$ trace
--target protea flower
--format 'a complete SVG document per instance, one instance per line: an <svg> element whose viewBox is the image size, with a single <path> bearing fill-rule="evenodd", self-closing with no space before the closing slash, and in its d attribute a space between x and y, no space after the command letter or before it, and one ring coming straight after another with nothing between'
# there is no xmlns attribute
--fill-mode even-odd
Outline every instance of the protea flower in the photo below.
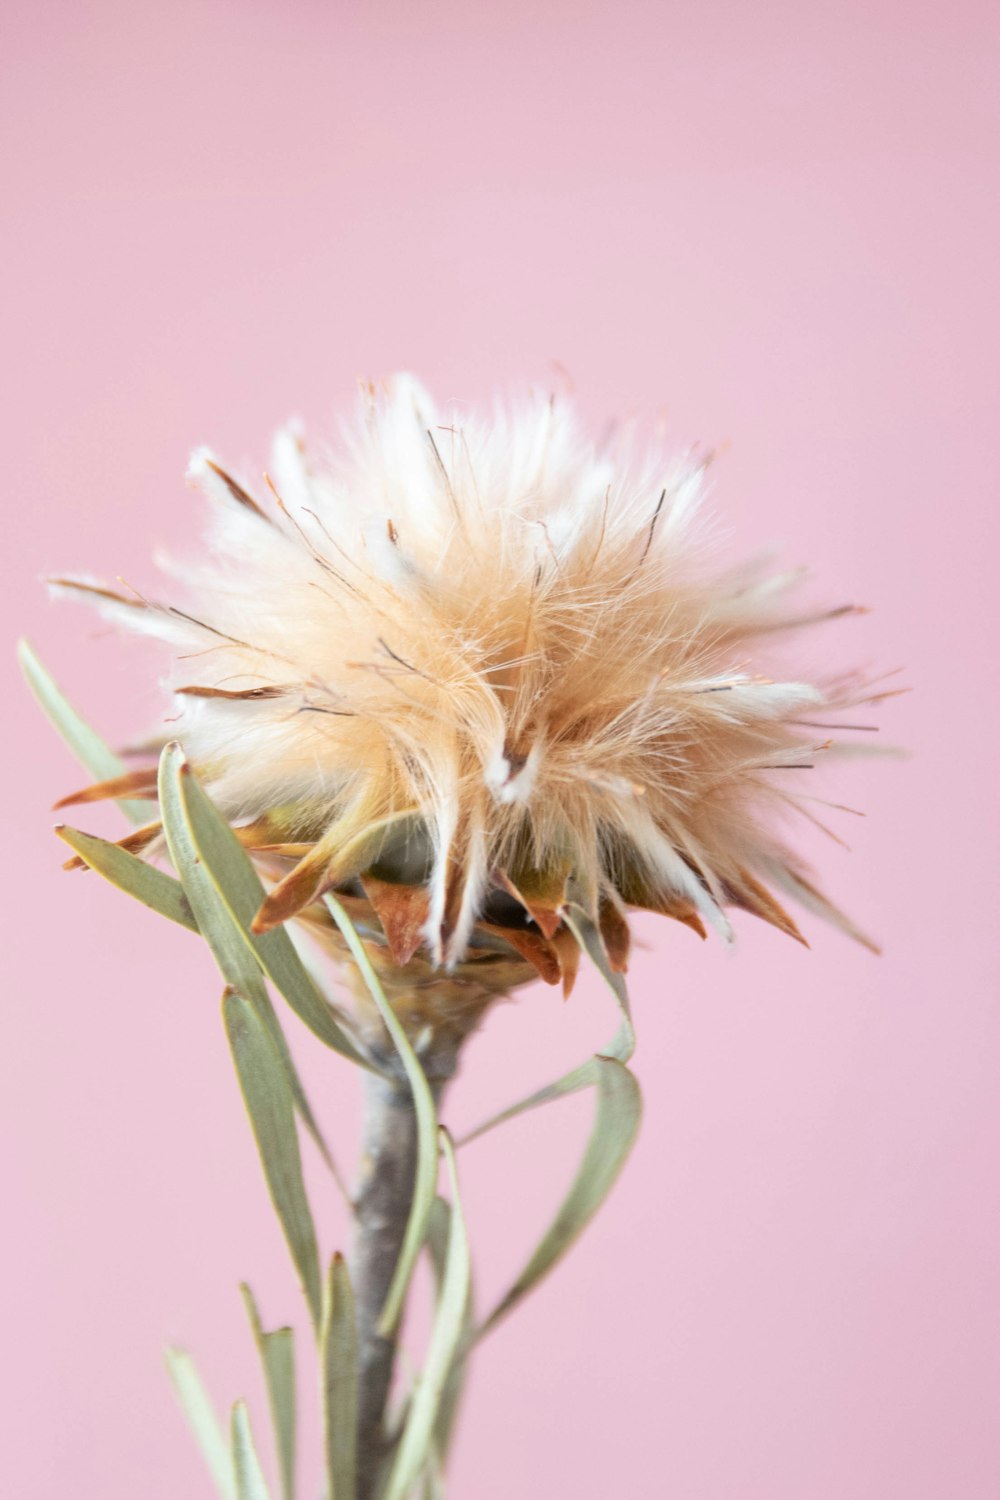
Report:
<svg viewBox="0 0 1000 1500"><path fill-rule="evenodd" d="M346 957L345 940L324 899L336 892L383 981L354 982L368 1101L352 1263L356 1326L356 1421L349 1401L327 1457L357 1500L371 1500L390 1461L393 1498L444 1459L429 1426L445 1380L459 1380L467 1348L454 1321L468 1285L440 1296L454 1308L402 1437L386 1420L397 1307L431 1221L435 1103L414 1109L421 1066L437 1100L466 1037L493 999L536 977L573 988L581 917L619 974L628 966L630 909L646 909L730 941L729 907L739 907L802 940L777 891L869 942L819 891L777 832L792 811L816 821L801 773L837 749L838 712L888 695L855 675L808 682L768 674L775 640L854 606L808 615L786 602L796 574L773 575L759 562L734 571L716 562L699 510L707 463L696 456L670 462L623 439L602 450L587 442L567 406L537 395L486 417L440 416L417 383L401 377L384 388L367 387L337 450L313 460L295 427L279 433L265 486L244 484L204 450L194 455L189 476L213 503L206 549L198 561L163 566L184 587L179 602L157 602L88 580L57 580L57 589L85 593L107 614L172 646L170 726L207 791L265 878L266 894L252 925L259 934L294 919ZM594 1123L604 1135L525 1272L479 1331L490 1327L563 1252L610 1188L638 1127L638 1088L621 1059L602 1057L514 1109L587 1083L616 1092L617 1106ZM152 763L62 800L157 796L157 770ZM303 1206L274 1198L301 1270ZM130 853L154 857L162 840L156 820L120 841ZM293 1125L286 1123L280 1181L294 1184L298 1160ZM228 1025L264 1012L232 993ZM266 1035L255 1067L286 1066ZM266 1172L278 1116L268 1094ZM243 916L239 942L256 949Z"/></svg>
<svg viewBox="0 0 1000 1500"><path fill-rule="evenodd" d="M493 997L536 977L572 988L579 950L562 917L571 901L596 919L614 969L627 967L630 908L648 909L731 940L726 907L741 907L802 941L775 888L869 942L819 891L774 830L788 808L813 816L795 780L836 746L830 713L884 696L856 678L790 682L766 675L767 649L776 637L854 607L804 617L785 601L796 574L773 575L759 563L735 572L714 567L698 518L707 463L593 447L564 403L538 395L488 416L441 415L416 381L400 376L384 387L367 386L336 451L313 458L296 426L278 432L267 482L254 492L204 449L193 456L188 477L213 503L205 553L193 562L163 565L185 587L181 603L154 602L85 580L59 579L55 587L88 594L105 613L172 646L173 727L208 790L274 884L255 921L259 931L296 917L335 937L319 898L335 890L367 936L369 949L408 1024L464 1034ZM153 765L63 799L156 795ZM122 841L132 850L155 849L160 826L153 822Z"/></svg>

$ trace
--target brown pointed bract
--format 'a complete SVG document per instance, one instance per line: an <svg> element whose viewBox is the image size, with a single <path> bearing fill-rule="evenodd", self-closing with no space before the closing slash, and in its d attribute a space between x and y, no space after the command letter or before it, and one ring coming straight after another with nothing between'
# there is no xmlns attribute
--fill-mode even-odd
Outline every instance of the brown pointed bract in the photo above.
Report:
<svg viewBox="0 0 1000 1500"><path fill-rule="evenodd" d="M364 800L360 799L346 815L331 826L292 870L269 893L251 925L255 932L262 933L291 918L304 906L376 865L382 853L394 838L405 840L414 816L411 809L374 821L367 814Z"/></svg>
<svg viewBox="0 0 1000 1500"><path fill-rule="evenodd" d="M571 872L570 860L566 860L545 870L519 869L512 876L502 869L497 872L500 883L524 908L537 924L546 938L552 938L560 926L562 910L566 902L568 878Z"/></svg>
<svg viewBox="0 0 1000 1500"><path fill-rule="evenodd" d="M808 943L791 917L764 886L744 868L739 868L737 881L730 882L727 887L727 894L732 904L760 918L808 948Z"/></svg>
<svg viewBox="0 0 1000 1500"><path fill-rule="evenodd" d="M64 797L54 804L54 811L68 806L105 800L136 798L155 798L157 794L157 768L153 766L134 771L94 784Z"/></svg>
<svg viewBox="0 0 1000 1500"><path fill-rule="evenodd" d="M480 922L477 929L503 939L523 958L534 967L540 978L545 982L552 985L559 983L562 972L558 955L552 943L541 935L528 929L518 929Z"/></svg>
<svg viewBox="0 0 1000 1500"><path fill-rule="evenodd" d="M421 885L403 885L381 880L370 873L362 877L362 886L383 928L394 962L401 967L409 963L423 941L423 930L429 913L429 897L426 887Z"/></svg>
<svg viewBox="0 0 1000 1500"><path fill-rule="evenodd" d="M581 950L575 936L570 929L563 927L552 937L552 945L555 950L561 976L564 998L569 999L575 984L579 968Z"/></svg>
<svg viewBox="0 0 1000 1500"><path fill-rule="evenodd" d="M599 929L609 964L613 972L624 974L627 970L631 941L630 929L627 920L614 900L606 897L601 903L599 913Z"/></svg>

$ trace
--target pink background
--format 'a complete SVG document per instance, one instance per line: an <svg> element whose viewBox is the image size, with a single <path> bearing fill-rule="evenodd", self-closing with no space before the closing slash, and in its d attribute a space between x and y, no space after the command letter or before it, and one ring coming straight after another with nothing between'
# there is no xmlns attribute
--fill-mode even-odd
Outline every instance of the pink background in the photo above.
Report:
<svg viewBox="0 0 1000 1500"><path fill-rule="evenodd" d="M57 567L149 580L151 546L191 535L198 513L181 475L195 441L261 466L273 424L299 410L320 430L359 374L416 368L442 396L480 397L517 378L572 379L589 418L665 406L677 441L724 441L717 503L746 545L778 538L790 559L813 562L829 594L878 606L809 649L905 670L916 692L885 707L884 734L914 750L910 762L846 768L834 790L872 815L850 823L853 857L825 843L814 852L828 886L886 942L880 961L808 921L811 953L744 921L736 957L652 924L633 975L647 1116L638 1149L606 1212L559 1274L480 1350L453 1473L459 1500L648 1494L696 1500L990 1500L1000 1492L996 870L997 671L986 633L996 541L997 8L982 3L554 4L86 3L8 6L3 58L4 440L5 801L4 1148L4 1494L35 1500L72 1496L201 1500L210 1491L166 1389L158 1354L166 1336L194 1345L219 1402L261 1394L234 1284L248 1276L273 1321L299 1312L223 1045L216 975L200 946L90 878L62 875L48 805L82 778L14 679L10 650L20 629L113 739L147 726L158 710L145 655L108 637L82 609L49 607L35 577ZM484 1300L502 1289L573 1167L589 1106L577 1099L468 1150L462 1163ZM568 1007L542 988L497 1012L471 1053L450 1117L465 1125L602 1044L611 1016L589 977ZM294 1041L325 1121L350 1155L357 1083L296 1029ZM331 1246L345 1229L333 1208L321 1215Z"/></svg>

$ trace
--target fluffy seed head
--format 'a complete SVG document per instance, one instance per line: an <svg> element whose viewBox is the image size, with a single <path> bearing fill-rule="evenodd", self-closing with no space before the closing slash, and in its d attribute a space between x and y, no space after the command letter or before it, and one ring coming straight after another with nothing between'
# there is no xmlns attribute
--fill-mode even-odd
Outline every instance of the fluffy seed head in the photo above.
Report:
<svg viewBox="0 0 1000 1500"><path fill-rule="evenodd" d="M795 780L832 748L833 711L881 696L852 678L825 685L760 675L776 636L810 622L786 602L792 578L753 565L734 573L715 565L698 516L706 465L593 447L566 405L541 395L484 415L438 412L421 386L402 376L383 388L367 387L334 452L314 458L296 426L278 433L267 483L246 488L205 450L193 455L189 477L212 501L207 544L200 559L167 568L184 587L179 602L156 604L84 581L59 585L88 591L102 609L173 646L174 729L210 793L276 883L256 920L260 929L310 911L331 888L366 905L397 969L420 963L483 976L503 952L550 978L571 978L561 914L572 900L597 917L614 964L625 967L628 907L647 907L730 936L725 907L737 905L799 935L768 888L777 886L864 939L814 888L774 832L778 812L801 801Z"/></svg>

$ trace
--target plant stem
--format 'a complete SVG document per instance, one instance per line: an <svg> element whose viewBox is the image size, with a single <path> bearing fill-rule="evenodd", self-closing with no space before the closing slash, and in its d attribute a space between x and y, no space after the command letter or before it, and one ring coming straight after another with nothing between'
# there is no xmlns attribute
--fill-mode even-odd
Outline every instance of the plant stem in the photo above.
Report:
<svg viewBox="0 0 1000 1500"><path fill-rule="evenodd" d="M387 1449L385 1417L397 1348L398 1332L386 1336L378 1333L378 1325L398 1259L410 1211L416 1168L417 1127L412 1095L404 1076L396 1080L368 1073L364 1083L364 1121L359 1181L355 1198L356 1228L352 1260L358 1343L358 1401L357 1500L371 1500ZM454 1052L447 1058L435 1057L436 1068L428 1068L429 1081L437 1101L454 1067Z"/></svg>
<svg viewBox="0 0 1000 1500"><path fill-rule="evenodd" d="M412 1098L406 1085L368 1074L365 1080L364 1119L360 1177L356 1198L356 1234L352 1260L358 1339L358 1473L357 1500L370 1500L384 1451L384 1418L396 1351L397 1335L382 1336L377 1329L406 1228L414 1181L416 1153L416 1122Z"/></svg>

